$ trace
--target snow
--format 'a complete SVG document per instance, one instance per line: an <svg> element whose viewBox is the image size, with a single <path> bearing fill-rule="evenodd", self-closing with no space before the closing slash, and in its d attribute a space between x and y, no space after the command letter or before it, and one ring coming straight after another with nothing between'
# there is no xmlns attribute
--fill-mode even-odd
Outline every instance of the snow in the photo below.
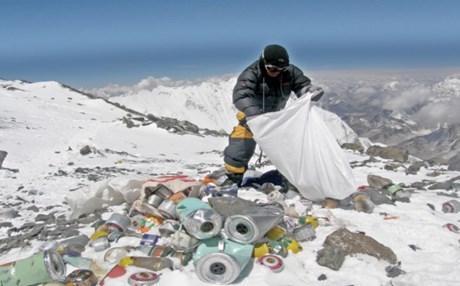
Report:
<svg viewBox="0 0 460 286"><path fill-rule="evenodd" d="M9 152L0 171L0 189L1 207L5 208L21 197L24 203L14 206L21 215L13 220L0 216L0 222L11 222L15 228L33 220L36 214L29 207L36 206L42 214L56 211L58 215L68 215L72 212L64 199L75 189L86 191L98 184L74 173L76 168L113 168L119 171L119 176L149 178L166 174L183 174L199 179L222 166L222 151L227 143L227 137L218 137L174 134L158 128L154 124L128 129L120 120L127 113L99 99L91 99L65 88L54 82L26 83L15 81L0 81L0 149ZM459 285L460 269L460 234L449 231L442 226L450 222L460 227L460 213L442 213L442 204L452 198L437 193L452 194L455 190L417 190L412 193L410 203L397 202L393 205L378 205L372 213L364 213L353 210L329 209L336 224L318 226L316 230L316 239L302 243L303 250L296 254L290 253L284 260L285 269L279 273L275 273L251 260L234 284L241 285ZM347 256L341 268L337 271L319 265L316 261L316 256L326 237L342 225L353 232L363 232L394 251L405 273L393 278L387 276L385 270L389 263L366 255ZM375 162L359 164L369 159L367 155L345 151L348 160L354 163L353 174L358 185L367 185L367 175L372 174L391 179L395 183L409 184L420 181L443 182L460 174L444 170L445 166L422 167L416 175L407 175L402 167L392 170L384 169L387 160L380 159ZM160 285L203 285L195 273L193 264L189 263L186 267L173 270L161 269ZM31 246L0 254L0 264L29 257L43 246L43 241L34 240ZM96 252L88 246L81 256L96 260L106 272L114 267L103 260L103 252ZM107 279L105 286L127 285L128 274L144 270L129 265L124 276L114 279ZM266 200L266 196L255 189L240 190L240 196L244 198ZM139 95L135 97L126 96L123 100L130 101L130 106L142 106L150 103ZM124 245L139 245L139 238L126 237L110 247ZM126 206L122 204L109 207L102 219L106 219L114 212L122 212ZM307 208L298 197L292 200L299 213ZM93 153L84 156L78 151L85 145L91 146ZM90 236L94 231L90 226L84 226L80 231ZM7 228L0 229L0 238L8 237ZM328 278L322 281L317 280L322 273ZM313 211L320 209L321 205L313 204ZM430 176L435 171L441 172L439 176ZM265 166L261 171L268 170L274 166ZM68 273L76 268L67 266ZM62 172L73 175L60 176ZM427 204L435 206L433 211Z"/></svg>

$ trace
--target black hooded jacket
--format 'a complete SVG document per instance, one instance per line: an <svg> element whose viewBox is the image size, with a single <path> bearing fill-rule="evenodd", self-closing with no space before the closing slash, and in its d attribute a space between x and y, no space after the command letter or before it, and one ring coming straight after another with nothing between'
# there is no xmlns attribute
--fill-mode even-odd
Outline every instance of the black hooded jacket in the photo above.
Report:
<svg viewBox="0 0 460 286"><path fill-rule="evenodd" d="M311 84L311 80L303 74L299 68L291 64L287 69L274 78L269 76L264 66L264 60L261 58L252 64L244 70L238 78L233 91L233 103L238 110L244 112L246 116L251 116L268 112L278 111L284 108L292 92L293 92L299 97L305 92L305 88Z"/></svg>

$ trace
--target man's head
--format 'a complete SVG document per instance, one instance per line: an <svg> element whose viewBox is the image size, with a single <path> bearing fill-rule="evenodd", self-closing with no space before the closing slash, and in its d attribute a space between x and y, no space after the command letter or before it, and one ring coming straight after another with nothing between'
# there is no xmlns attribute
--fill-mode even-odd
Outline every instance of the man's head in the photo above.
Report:
<svg viewBox="0 0 460 286"><path fill-rule="evenodd" d="M289 64L289 56L285 48L281 46L276 44L265 46L262 56L266 70L270 76L275 76L286 69Z"/></svg>

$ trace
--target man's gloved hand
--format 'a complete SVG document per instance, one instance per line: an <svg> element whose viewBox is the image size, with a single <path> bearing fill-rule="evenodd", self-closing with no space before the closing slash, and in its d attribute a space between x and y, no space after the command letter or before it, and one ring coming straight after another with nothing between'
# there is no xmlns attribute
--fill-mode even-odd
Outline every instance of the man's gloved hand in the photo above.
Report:
<svg viewBox="0 0 460 286"><path fill-rule="evenodd" d="M311 100L313 101L317 101L323 96L324 92L324 91L321 87L312 85L309 85L302 90L302 94L308 93L311 94Z"/></svg>

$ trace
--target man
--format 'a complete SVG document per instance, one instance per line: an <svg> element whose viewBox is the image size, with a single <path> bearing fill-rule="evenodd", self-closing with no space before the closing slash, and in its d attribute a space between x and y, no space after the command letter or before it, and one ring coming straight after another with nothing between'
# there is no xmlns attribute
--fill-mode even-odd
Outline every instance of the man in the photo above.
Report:
<svg viewBox="0 0 460 286"><path fill-rule="evenodd" d="M279 111L284 108L292 92L294 92L298 98L307 92L313 92L317 95L311 100L316 101L320 99L324 92L321 88L317 87L311 85L311 80L302 73L301 69L289 63L289 57L285 48L277 44L273 44L265 47L259 59L245 69L238 78L233 91L233 102L235 106L239 111L237 117L239 123L233 130L229 138L229 143L224 152L224 166L228 179L234 183L240 185L249 162L255 151L256 143L251 132L246 123L246 117L250 117L269 112Z"/></svg>

